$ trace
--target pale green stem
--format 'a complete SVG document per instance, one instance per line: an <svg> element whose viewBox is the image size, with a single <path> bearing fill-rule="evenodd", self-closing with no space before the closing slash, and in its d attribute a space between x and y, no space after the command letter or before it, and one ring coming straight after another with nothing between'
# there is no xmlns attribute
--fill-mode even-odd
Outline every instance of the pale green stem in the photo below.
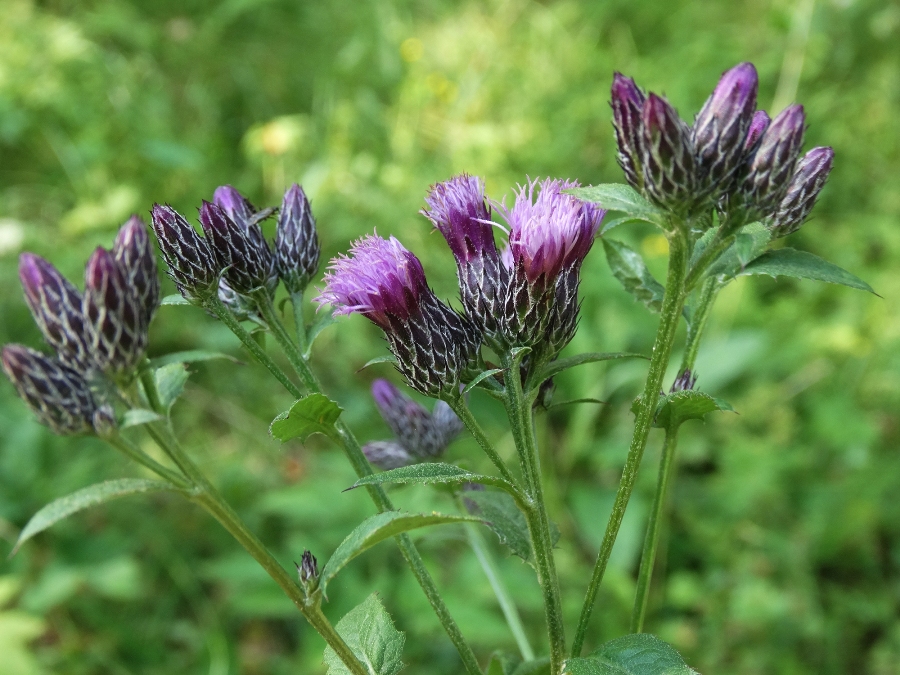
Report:
<svg viewBox="0 0 900 675"><path fill-rule="evenodd" d="M476 440L479 445L501 474L501 476L514 486L518 486L517 482L474 417L462 398L447 402Z"/></svg>
<svg viewBox="0 0 900 675"><path fill-rule="evenodd" d="M601 546L587 591L577 629L572 651L573 656L580 656L595 600L630 498L655 414L664 375L671 355L678 323L685 304L685 293L684 286L688 260L688 250L686 236L681 228L670 234L670 250L665 292L660 312L660 319L644 390L638 404L634 432L621 479Z"/></svg>
<svg viewBox="0 0 900 675"><path fill-rule="evenodd" d="M303 291L298 291L290 294L298 346L301 353L305 354L308 347L308 335L303 313Z"/></svg>
<svg viewBox="0 0 900 675"><path fill-rule="evenodd" d="M129 441L117 433L109 437L104 438L105 441L112 445L126 456L131 459L170 481L174 485L182 489L186 489L190 488L190 484L186 482L183 476L160 464Z"/></svg>
<svg viewBox="0 0 900 675"><path fill-rule="evenodd" d="M717 296L720 286L715 278L708 278L702 285L697 305L694 311L687 335L685 350L681 365L680 372L689 369L693 371L697 356L702 335L708 322L712 307Z"/></svg>

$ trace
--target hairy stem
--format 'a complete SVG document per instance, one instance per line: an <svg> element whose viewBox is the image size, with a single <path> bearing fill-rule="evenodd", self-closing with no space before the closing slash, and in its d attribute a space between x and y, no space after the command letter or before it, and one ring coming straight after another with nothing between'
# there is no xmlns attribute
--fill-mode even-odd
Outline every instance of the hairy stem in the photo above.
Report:
<svg viewBox="0 0 900 675"><path fill-rule="evenodd" d="M685 290L684 286L688 259L688 244L682 227L670 235L670 250L665 292L660 312L660 320L653 348L647 379L638 407L633 435L623 472L601 546L587 591L577 629L572 651L573 656L580 656L596 596L632 492L655 413L663 378L670 358L679 319L685 303Z"/></svg>
<svg viewBox="0 0 900 675"><path fill-rule="evenodd" d="M303 291L290 293L297 341L301 353L306 353L308 345L308 337L307 328L304 320L303 311Z"/></svg>
<svg viewBox="0 0 900 675"><path fill-rule="evenodd" d="M642 552L631 624L631 633L642 633L646 614L650 587L658 544L663 522L663 514L669 482L671 478L677 441L677 428L666 430L656 492L652 509L649 519Z"/></svg>
<svg viewBox="0 0 900 675"><path fill-rule="evenodd" d="M711 310L720 289L718 282L713 278L708 278L702 286L697 306L694 311L689 327L684 354L680 368L681 372L688 369L693 370L698 352L701 339L709 318Z"/></svg>
<svg viewBox="0 0 900 675"><path fill-rule="evenodd" d="M473 436L474 436L479 445L488 457L497 468L503 478L510 482L513 486L517 486L518 484L484 432L462 398L458 398L447 402Z"/></svg>

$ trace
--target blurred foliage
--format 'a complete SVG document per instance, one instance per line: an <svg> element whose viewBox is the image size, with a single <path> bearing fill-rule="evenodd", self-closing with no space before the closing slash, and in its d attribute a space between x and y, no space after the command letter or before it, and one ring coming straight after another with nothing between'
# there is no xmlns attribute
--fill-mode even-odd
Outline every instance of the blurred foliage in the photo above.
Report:
<svg viewBox="0 0 900 675"><path fill-rule="evenodd" d="M740 414L685 425L659 578L667 581L651 599L650 629L674 644L701 673L900 674L900 196L895 179L900 173L900 4L895 0L602 1L580 0L365 0L332 3L289 0L42 0L5 0L0 24L0 342L40 342L17 288L16 255L26 248L47 256L74 279L93 246L110 244L115 226L162 200L189 213L221 183L232 183L260 204L276 202L287 183L299 180L311 195L328 256L362 233L396 234L421 257L440 296L455 295L454 262L418 213L427 185L463 170L486 177L489 192L500 197L527 175L577 178L584 184L617 181L607 96L614 68L669 97L686 117L697 110L723 70L742 59L758 64L763 106L804 102L810 124L807 145L834 145L837 165L815 216L790 244L826 257L868 280L885 299L813 282L742 277L719 299L698 366L701 389L728 400ZM322 643L253 561L206 514L171 495L130 498L83 513L43 534L0 567L0 658L4 675L119 673L322 673ZM323 560L372 508L363 491L340 492L354 480L347 463L322 437L280 445L266 436L267 423L291 401L256 365L199 364L175 420L194 456L286 565L308 547ZM632 420L629 406L644 376L644 362L585 366L558 377L556 401L595 396L608 405L561 406L539 420L551 511L563 534L557 551L568 619L573 627L627 448ZM37 425L4 381L0 386L0 535L10 544L30 515L51 499L102 479L141 473L94 439L57 439ZM335 620L376 590L407 639L409 672L458 673L459 661L395 549L385 543L354 561L332 587L326 612ZM417 538L460 626L482 656L515 646L485 579L461 532L448 525ZM354 317L326 330L316 347L317 368L363 440L388 436L366 393L371 378L391 372L385 364L355 373L385 345L367 321ZM617 286L598 246L586 263L582 328L569 351L649 351L656 320ZM638 553L662 439L654 436L599 600L589 644L619 636L627 629ZM165 307L152 327L152 355L190 348L240 351L227 330L193 308ZM516 557L499 562L536 643L542 645L540 597L529 568ZM394 490L403 508L454 508L447 496L419 485ZM666 241L650 230L616 231L660 269ZM479 415L507 455L513 451L497 405L474 394ZM471 440L461 440L447 457L479 469L485 462Z"/></svg>

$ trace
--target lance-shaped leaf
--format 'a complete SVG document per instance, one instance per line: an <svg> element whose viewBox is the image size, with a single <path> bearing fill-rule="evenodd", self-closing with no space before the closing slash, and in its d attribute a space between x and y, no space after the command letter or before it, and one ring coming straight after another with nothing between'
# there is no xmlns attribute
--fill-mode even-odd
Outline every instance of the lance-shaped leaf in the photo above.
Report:
<svg viewBox="0 0 900 675"><path fill-rule="evenodd" d="M118 479L95 484L53 501L38 511L29 521L21 532L11 555L15 554L27 540L58 522L75 513L118 497L133 494L176 489L172 484L166 482L143 479Z"/></svg>
<svg viewBox="0 0 900 675"><path fill-rule="evenodd" d="M662 284L656 280L647 268L640 254L622 242L608 239L602 239L608 262L614 275L628 292L654 312L660 311L665 290Z"/></svg>
<svg viewBox="0 0 900 675"><path fill-rule="evenodd" d="M607 210L621 212L628 216L627 220L638 220L660 225L665 222L666 214L643 197L633 188L624 184L600 184L602 185L574 188L564 191L582 200L598 204ZM612 228L607 224L603 231L607 231Z"/></svg>
<svg viewBox="0 0 900 675"><path fill-rule="evenodd" d="M606 643L596 650L588 657L567 659L563 671L564 675L697 675L696 671L687 666L683 659L673 647L651 634L642 633L628 635Z"/></svg>
<svg viewBox="0 0 900 675"><path fill-rule="evenodd" d="M404 666L401 660L406 635L395 628L390 616L384 608L374 592L365 601L349 612L336 624L336 630L371 675L396 675ZM324 661L328 668L327 675L351 675L351 672L331 648L327 647L324 654Z"/></svg>
<svg viewBox="0 0 900 675"><path fill-rule="evenodd" d="M463 522L481 522L482 519L470 516L441 514L436 512L419 514L413 514L396 511L386 511L370 517L353 530L338 547L323 569L320 576L320 587L324 596L328 582L333 579L344 566L361 553L384 540L407 531L433 525Z"/></svg>
<svg viewBox="0 0 900 675"><path fill-rule="evenodd" d="M165 420L162 416L151 410L147 409L132 409L125 412L118 426L122 429Z"/></svg>
<svg viewBox="0 0 900 675"><path fill-rule="evenodd" d="M228 360L238 365L243 362L230 355L224 353L205 350L188 350L186 351L174 352L163 356L150 359L149 364L151 368L160 368L164 366L176 363L189 363L220 359Z"/></svg>
<svg viewBox="0 0 900 675"><path fill-rule="evenodd" d="M847 271L811 253L790 248L785 248L776 250L768 251L745 266L739 276L763 274L775 277L780 276L788 276L844 285L853 288L870 292L877 295L869 284Z"/></svg>
<svg viewBox="0 0 900 675"><path fill-rule="evenodd" d="M273 421L270 427L270 432L273 437L283 442L296 438L304 443L312 434L319 433L334 438L337 433L335 423L343 410L336 403L320 393L314 393L296 401L289 410L278 415Z"/></svg>
<svg viewBox="0 0 900 675"><path fill-rule="evenodd" d="M432 463L428 462L398 468L362 477L358 480L348 490L367 485L392 483L401 484L411 483L459 485L466 483L473 483L496 486L510 493L515 492L515 488L507 481L499 477L474 473L453 465L445 463Z"/></svg>
<svg viewBox="0 0 900 675"><path fill-rule="evenodd" d="M760 256L766 250L772 234L762 223L756 222L743 227L735 237L733 243L710 265L706 274L710 276L722 275L727 279L731 279L745 269L748 264Z"/></svg>
<svg viewBox="0 0 900 675"><path fill-rule="evenodd" d="M584 353L562 359L556 360L546 365L535 378L538 383L548 379L565 370L582 364L621 359L628 358L637 358L648 359L644 355L636 353L616 352L612 353Z"/></svg>

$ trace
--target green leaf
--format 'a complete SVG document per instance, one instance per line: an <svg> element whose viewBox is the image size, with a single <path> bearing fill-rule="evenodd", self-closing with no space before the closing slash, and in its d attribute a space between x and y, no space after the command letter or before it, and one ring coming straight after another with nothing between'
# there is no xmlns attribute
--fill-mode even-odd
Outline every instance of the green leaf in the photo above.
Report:
<svg viewBox="0 0 900 675"><path fill-rule="evenodd" d="M404 666L401 660L405 641L404 633L396 629L389 615L379 600L375 593L345 615L336 625L336 630L371 675L396 675ZM324 661L328 668L327 675L352 675L350 671L331 648L327 647L324 653Z"/></svg>
<svg viewBox="0 0 900 675"><path fill-rule="evenodd" d="M166 482L143 479L118 479L95 484L53 501L38 511L29 521L20 534L11 555L15 554L24 542L61 520L77 512L121 496L132 494L164 490L175 490L174 486Z"/></svg>
<svg viewBox="0 0 900 675"><path fill-rule="evenodd" d="M694 390L684 390L659 396L657 407L653 424L654 427L674 430L684 422L691 419L703 419L707 413L717 411L723 411L734 412L732 406L722 399L715 398L703 392ZM640 402L640 396L632 404L632 411L636 413Z"/></svg>
<svg viewBox="0 0 900 675"><path fill-rule="evenodd" d="M154 371L154 378L162 409L168 413L177 398L183 393L185 385L189 377L189 373L184 363L176 362L161 367Z"/></svg>
<svg viewBox="0 0 900 675"><path fill-rule="evenodd" d="M658 638L650 634L643 633L627 635L604 644L587 657L569 659L565 662L563 675L697 675L696 671L689 668L675 649Z"/></svg>
<svg viewBox="0 0 900 675"><path fill-rule="evenodd" d="M473 490L467 491L463 494L465 500L474 503L484 520L486 525L497 534L500 542L509 548L511 552L534 566L534 556L527 523L524 515L517 505L513 497L505 492ZM555 525L551 522L551 539L554 546L559 539L560 533Z"/></svg>
<svg viewBox="0 0 900 675"><path fill-rule="evenodd" d="M179 294L173 294L163 298L160 302L160 306L187 305L192 305Z"/></svg>
<svg viewBox="0 0 900 675"><path fill-rule="evenodd" d="M150 360L150 368L157 369L167 365L178 363L187 363L219 359L225 359L237 364L242 363L241 361L230 355L224 353L204 350L190 350L167 354Z"/></svg>
<svg viewBox="0 0 900 675"><path fill-rule="evenodd" d="M372 516L355 528L339 546L322 570L320 577L320 587L324 596L327 585L346 564L361 553L384 540L407 531L433 525L463 522L481 522L482 519L470 516L441 514L436 512L421 514L413 514L396 511L387 511Z"/></svg>
<svg viewBox="0 0 900 675"><path fill-rule="evenodd" d="M781 276L788 276L844 285L853 288L866 291L877 295L869 284L847 271L811 253L790 248L767 251L744 267L738 276L766 274L774 277Z"/></svg>
<svg viewBox="0 0 900 675"><path fill-rule="evenodd" d="M304 443L312 434L319 433L334 438L337 434L335 423L343 410L338 405L323 394L314 393L296 401L289 410L278 415L270 425L270 432L273 437L284 442L298 437Z"/></svg>
<svg viewBox="0 0 900 675"><path fill-rule="evenodd" d="M391 363L396 364L397 362L396 358L393 354L374 358L368 361L360 368L356 371L357 373L373 365L381 363Z"/></svg>
<svg viewBox="0 0 900 675"><path fill-rule="evenodd" d="M558 359L548 364L541 370L539 376L535 378L538 382L542 382L565 370L582 364L628 358L637 358L648 359L643 355L635 353L615 352L613 353L584 353L562 359Z"/></svg>
<svg viewBox="0 0 900 675"><path fill-rule="evenodd" d="M333 324L336 323L336 320L331 312L327 312L321 316L310 326L307 337L307 347L305 355L308 359L311 353L312 347L315 341L324 329Z"/></svg>
<svg viewBox="0 0 900 675"><path fill-rule="evenodd" d="M658 225L662 225L665 221L665 214L645 199L633 188L624 184L601 184L601 185L570 189L565 191L583 200L598 204L607 210L620 212L626 214L633 220L640 220Z"/></svg>
<svg viewBox="0 0 900 675"><path fill-rule="evenodd" d="M452 484L475 483L498 486L505 490L513 489L509 483L501 478L488 475L477 474L447 463L419 463L365 476L356 481L350 489L366 485L391 483Z"/></svg>
<svg viewBox="0 0 900 675"><path fill-rule="evenodd" d="M465 387L462 392L463 395L470 391L480 383L487 378L503 371L502 367L482 372Z"/></svg>
<svg viewBox="0 0 900 675"><path fill-rule="evenodd" d="M602 239L608 262L613 273L627 291L653 311L659 313L661 306L665 289L651 274L640 255L624 243L608 239Z"/></svg>
<svg viewBox="0 0 900 675"><path fill-rule="evenodd" d="M739 273L752 261L760 256L766 249L770 240L771 232L761 222L754 222L743 227L739 233L735 236L734 241L710 266L706 274L710 276L722 275L729 280Z"/></svg>
<svg viewBox="0 0 900 675"><path fill-rule="evenodd" d="M125 412L122 419L119 424L119 429L125 429L131 427L158 421L162 421L164 418L152 410L144 409L132 409Z"/></svg>

